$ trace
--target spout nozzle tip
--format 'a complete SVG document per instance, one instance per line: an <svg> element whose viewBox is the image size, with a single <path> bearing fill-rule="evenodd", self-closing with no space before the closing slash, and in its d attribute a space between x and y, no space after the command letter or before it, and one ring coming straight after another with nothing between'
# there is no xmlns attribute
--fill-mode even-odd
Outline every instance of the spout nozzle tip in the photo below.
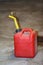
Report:
<svg viewBox="0 0 43 65"><path fill-rule="evenodd" d="M12 19L14 19L14 16L12 15L7 16Z"/></svg>

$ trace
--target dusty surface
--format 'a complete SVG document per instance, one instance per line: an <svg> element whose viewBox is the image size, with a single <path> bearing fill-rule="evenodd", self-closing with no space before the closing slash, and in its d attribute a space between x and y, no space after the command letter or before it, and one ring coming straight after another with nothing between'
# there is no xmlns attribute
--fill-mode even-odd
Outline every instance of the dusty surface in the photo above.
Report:
<svg viewBox="0 0 43 65"><path fill-rule="evenodd" d="M0 65L13 65L11 64L16 65L43 65L43 46L38 45L40 46L38 46L38 51L37 55L33 58L29 59L31 58L17 58L14 56L14 52L13 49L14 51L13 43L13 39L2 38L1 40L0 38Z"/></svg>
<svg viewBox="0 0 43 65"><path fill-rule="evenodd" d="M0 65L43 65L43 44L41 47L39 44L38 48L38 52L36 56L34 57L36 58L31 59L33 58L29 59L31 58L18 58L14 57L13 50L14 50L13 43L13 36L15 31L15 27L13 21L12 20L8 18L8 14L9 15L11 11L13 11L17 17L18 17L22 28L27 27L33 28L34 29L38 31L40 33L38 34L42 36L43 34L43 3L38 3L34 2L36 3L30 2L31 3L22 1L21 2L11 3L3 3L5 4L1 3L3 4L0 3Z"/></svg>
<svg viewBox="0 0 43 65"><path fill-rule="evenodd" d="M18 18L20 22L22 28L27 27L33 28L34 29L38 31L39 33L39 35L43 35L43 3L32 2L28 2L20 1L22 2L9 3L3 3L5 4L1 3L0 4L0 32L1 36L6 37L4 36L11 37L11 39L14 32L15 32L15 28L14 23L11 19L8 18L8 16L12 10L14 12L14 16L15 14Z"/></svg>

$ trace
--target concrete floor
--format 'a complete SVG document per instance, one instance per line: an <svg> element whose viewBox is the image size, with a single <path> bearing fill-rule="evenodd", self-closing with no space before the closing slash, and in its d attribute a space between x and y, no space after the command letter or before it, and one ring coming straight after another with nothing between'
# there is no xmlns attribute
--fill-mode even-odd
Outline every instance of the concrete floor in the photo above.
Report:
<svg viewBox="0 0 43 65"><path fill-rule="evenodd" d="M38 45L40 46L38 46L38 51L37 55L33 58L17 58L15 57L13 51L14 53L13 49L14 51L13 43L13 39L4 38L0 38L0 65L16 65L14 64L19 65L43 65L43 46Z"/></svg>
<svg viewBox="0 0 43 65"><path fill-rule="evenodd" d="M43 3L39 3L35 2L36 3L30 2L30 3L22 1L21 2L9 3L3 3L5 4L1 3L0 6L0 65L43 65L43 43L40 42L40 45L38 45L38 51L37 55L33 58L29 59L31 58L16 58L13 53L14 52L13 49L14 51L13 42L14 44L13 40L13 36L15 31L15 27L13 21L8 18L8 16L12 10L17 17L18 17L22 28L27 27L33 28L33 29L37 30L40 36L43 36Z"/></svg>

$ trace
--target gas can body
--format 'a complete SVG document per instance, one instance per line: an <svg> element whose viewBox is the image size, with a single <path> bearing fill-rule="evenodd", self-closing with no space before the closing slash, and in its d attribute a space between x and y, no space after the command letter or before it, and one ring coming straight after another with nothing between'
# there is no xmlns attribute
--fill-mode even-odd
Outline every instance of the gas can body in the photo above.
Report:
<svg viewBox="0 0 43 65"><path fill-rule="evenodd" d="M22 57L27 58L31 58L35 56L37 52L37 32L29 28L27 28L23 29L23 30L19 32L14 35L14 53L16 57Z"/></svg>

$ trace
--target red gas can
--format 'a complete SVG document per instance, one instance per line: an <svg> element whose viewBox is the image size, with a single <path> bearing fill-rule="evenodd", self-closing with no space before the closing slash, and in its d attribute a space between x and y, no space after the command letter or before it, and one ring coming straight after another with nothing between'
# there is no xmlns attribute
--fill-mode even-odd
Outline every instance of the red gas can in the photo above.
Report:
<svg viewBox="0 0 43 65"><path fill-rule="evenodd" d="M37 32L29 28L27 28L23 29L23 30L19 32L14 35L14 46L15 50L14 48L14 53L16 57L26 57L24 58L28 57L26 58L31 58L35 56L37 52Z"/></svg>

